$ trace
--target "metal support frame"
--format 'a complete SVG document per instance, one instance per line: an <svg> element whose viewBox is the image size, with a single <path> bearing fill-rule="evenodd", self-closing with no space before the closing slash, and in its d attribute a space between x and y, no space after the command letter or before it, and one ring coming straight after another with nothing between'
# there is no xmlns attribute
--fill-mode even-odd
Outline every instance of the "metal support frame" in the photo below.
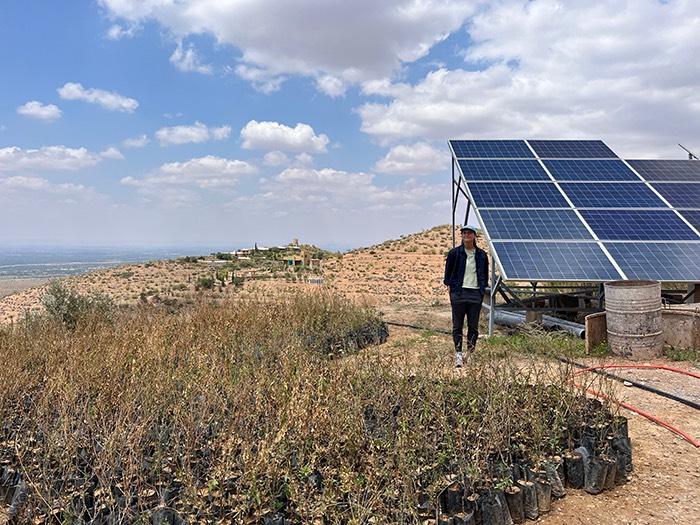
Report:
<svg viewBox="0 0 700 525"><path fill-rule="evenodd" d="M678 146L679 146L688 153L688 159L691 160L698 160L698 158L695 154L685 147L679 143L678 142Z"/></svg>
<svg viewBox="0 0 700 525"><path fill-rule="evenodd" d="M505 283L500 275L496 275L496 260L492 257L488 305L492 313L496 309L530 311L534 312L589 313L604 311L604 283L587 282L553 285L542 285L536 282L531 282L529 287L523 286L520 282L509 285ZM456 159L452 156L452 237L453 247L456 246L456 218L457 208L461 195L466 199L466 211L463 224L467 225L472 203L466 190L466 182L455 167ZM697 297L700 290L700 283L688 287L687 294L679 300L669 301L682 303ZM562 306L556 303L564 298L582 300L585 306ZM493 335L494 327L494 315L489 315L489 335ZM661 290L667 297L679 295L679 290ZM689 159L699 159L683 145L677 144L689 154ZM494 252L490 239L485 238L492 255ZM496 305L496 294L501 296L504 302Z"/></svg>
<svg viewBox="0 0 700 525"><path fill-rule="evenodd" d="M500 275L496 275L496 264L492 257L490 276L491 286L489 290L489 307L491 311L495 309L522 310L536 312L596 312L602 310L602 299L598 299L597 306L588 307L584 309L571 307L556 306L555 302L557 298L574 296L590 302L595 300L595 287L584 287L571 285L572 291L561 293L553 293L552 289L561 289L562 287L543 286L538 283L531 283L531 288L519 286L509 286L503 281ZM451 166L452 182L451 186L452 222L452 245L456 247L456 217L458 205L462 196L466 199L466 209L463 224L467 224L472 204L462 177L456 168L456 161L453 156ZM489 315L489 335L493 335L494 329L494 315ZM501 295L504 302L496 306L496 295ZM488 239L486 239L492 254L493 250ZM598 289L599 295L602 291L602 284ZM544 300L545 306L539 306Z"/></svg>

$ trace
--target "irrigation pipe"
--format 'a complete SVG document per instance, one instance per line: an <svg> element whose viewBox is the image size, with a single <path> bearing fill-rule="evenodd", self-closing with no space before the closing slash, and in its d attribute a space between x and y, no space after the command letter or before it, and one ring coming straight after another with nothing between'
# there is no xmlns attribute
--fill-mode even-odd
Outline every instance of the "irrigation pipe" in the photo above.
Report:
<svg viewBox="0 0 700 525"><path fill-rule="evenodd" d="M652 365L605 365L588 367L560 357L561 361L569 363L582 368L582 369L573 373L570 380L573 385L591 394L613 402L650 420L670 430L683 438L697 448L700 448L700 443L696 441L684 432L670 424L654 416L632 406L599 392L576 383L573 378L577 375L586 372L592 372L607 376L620 381L626 381L646 390L683 403L696 409L700 409L700 405L686 399L622 378L606 372L601 371L601 369L610 368L647 369L660 369L679 373L700 379L699 375L687 371L660 365L656 366Z"/></svg>
<svg viewBox="0 0 700 525"><path fill-rule="evenodd" d="M700 449L700 444L684 432L656 417L632 406L601 393L578 384L573 381L573 376L588 371L603 375L612 379L628 383L636 387L681 403L693 408L700 410L700 404L679 396L604 371L603 369L621 368L648 369L660 369L683 374L700 380L700 375L683 370L661 365L604 365L591 367L560 357L560 361L577 366L582 369L573 373L571 381L574 386L596 396L609 400L662 426L681 436L694 446ZM397 326L430 331L451 335L450 331L394 322L386 322L387 325Z"/></svg>
<svg viewBox="0 0 700 525"><path fill-rule="evenodd" d="M699 379L700 375L682 370L661 365L604 365L591 367L560 357L559 360L565 363L571 364L582 369L574 374L587 371L591 371L622 382L626 382L636 387L681 403L696 409L700 410L700 404L690 400L665 391L654 388L639 382L606 372L600 369L613 368L659 369L680 373Z"/></svg>

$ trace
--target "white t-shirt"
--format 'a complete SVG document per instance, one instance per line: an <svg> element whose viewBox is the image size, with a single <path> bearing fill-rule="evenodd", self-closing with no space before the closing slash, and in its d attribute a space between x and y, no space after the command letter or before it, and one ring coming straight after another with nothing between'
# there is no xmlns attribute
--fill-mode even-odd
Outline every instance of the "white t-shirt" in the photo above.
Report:
<svg viewBox="0 0 700 525"><path fill-rule="evenodd" d="M466 257L465 269L463 282L462 287L467 288L475 289L479 288L477 276L476 272L475 253L465 249Z"/></svg>

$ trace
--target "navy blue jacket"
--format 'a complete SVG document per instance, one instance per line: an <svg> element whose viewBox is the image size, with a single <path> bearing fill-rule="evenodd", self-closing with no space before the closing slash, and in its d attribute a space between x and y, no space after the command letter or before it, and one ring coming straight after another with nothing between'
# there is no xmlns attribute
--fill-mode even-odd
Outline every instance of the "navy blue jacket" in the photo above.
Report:
<svg viewBox="0 0 700 525"><path fill-rule="evenodd" d="M466 261L466 253L462 244L460 244L448 252L445 269L444 284L450 287L450 293L461 295L462 286ZM488 256L484 250L476 247L475 258L475 262L478 286L482 297L485 295L488 284L489 268Z"/></svg>

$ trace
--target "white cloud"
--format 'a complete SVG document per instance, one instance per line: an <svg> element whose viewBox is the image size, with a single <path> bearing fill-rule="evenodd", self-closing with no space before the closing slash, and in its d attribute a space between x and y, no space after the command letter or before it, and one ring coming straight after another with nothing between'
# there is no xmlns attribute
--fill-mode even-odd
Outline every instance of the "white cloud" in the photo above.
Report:
<svg viewBox="0 0 700 525"><path fill-rule="evenodd" d="M4 192L10 192L21 195L25 192L38 192L84 202L92 202L96 200L104 200L105 196L88 187L81 185L69 183L54 184L46 179L38 177L22 176L10 176L12 177L0 178L0 189Z"/></svg>
<svg viewBox="0 0 700 525"><path fill-rule="evenodd" d="M124 159L124 155L120 151L118 148L112 146L107 148L99 154L102 158L115 159L119 160Z"/></svg>
<svg viewBox="0 0 700 525"><path fill-rule="evenodd" d="M45 105L38 101L31 101L17 108L17 113L21 115L48 121L52 121L61 118L62 112L55 104L49 104Z"/></svg>
<svg viewBox="0 0 700 525"><path fill-rule="evenodd" d="M128 26L124 26L120 24L113 24L107 31L106 36L108 40L119 40L132 38L140 31L141 27L136 24L129 24Z"/></svg>
<svg viewBox="0 0 700 525"><path fill-rule="evenodd" d="M668 143L667 153L677 155L675 143L700 134L700 91L694 88L700 81L697 68L688 67L700 55L699 22L689 2L626 1L613 3L601 1L562 3L539 0L528 2L506 0L494 4L474 17L468 27L472 42L463 54L467 63L463 69L438 68L414 84L392 83L385 79L363 84L363 93L394 97L386 102L367 103L358 108L363 130L385 146L410 137L440 140L451 138L602 138L623 156L646 156L649 144Z"/></svg>
<svg viewBox="0 0 700 525"><path fill-rule="evenodd" d="M242 129L240 134L244 141L242 147L248 149L260 149L314 153L326 153L329 139L325 134L317 135L311 126L307 124L299 123L293 128L274 122L259 122L252 120Z"/></svg>
<svg viewBox="0 0 700 525"><path fill-rule="evenodd" d="M375 184L373 175L361 172L349 172L327 168L317 169L306 166L292 166L273 177L261 181L262 193L257 196L239 199L249 205L278 205L283 203L288 211L292 209L308 213L310 203L317 207L338 212L342 211L358 213L364 210L395 209L415 209L430 202L435 196L444 194L445 185L424 185L404 184L394 188L382 187Z"/></svg>
<svg viewBox="0 0 700 525"><path fill-rule="evenodd" d="M294 204L301 207L307 207L310 202L315 206L330 207L336 209L360 202L371 194L376 194L378 190L373 184L373 175L365 173L353 173L326 168L322 169L314 169L310 167L294 166L286 169L269 180L261 181L261 185L265 192L256 198L269 204L278 203Z"/></svg>
<svg viewBox="0 0 700 525"><path fill-rule="evenodd" d="M346 86L342 79L332 75L322 75L317 80L317 86L320 91L332 97L336 97L344 95L346 91Z"/></svg>
<svg viewBox="0 0 700 525"><path fill-rule="evenodd" d="M170 186L187 185L203 189L209 189L235 186L241 178L250 175L256 174L258 170L255 166L243 161L227 159L213 156L204 157L191 159L185 162L176 162L163 164L158 171L141 180L130 176L124 178L120 181L126 185L130 185L145 188L160 188Z"/></svg>
<svg viewBox="0 0 700 525"><path fill-rule="evenodd" d="M69 82L57 90L58 94L65 100L81 100L89 103L96 104L108 110L132 113L136 110L139 104L135 99L128 98L113 92L92 88L86 89L79 83Z"/></svg>
<svg viewBox="0 0 700 525"><path fill-rule="evenodd" d="M298 166L309 166L313 165L314 160L313 156L310 155L306 153L301 153L295 156L295 164Z"/></svg>
<svg viewBox="0 0 700 525"><path fill-rule="evenodd" d="M439 150L425 142L420 142L409 146L405 145L395 146L388 152L386 156L375 164L375 171L382 173L386 173L402 175L424 175L444 171L448 168L449 162L445 154L445 150Z"/></svg>
<svg viewBox="0 0 700 525"><path fill-rule="evenodd" d="M272 151L265 154L263 161L266 166L276 167L280 166L284 166L288 164L289 160L287 156L284 152L278 151Z"/></svg>
<svg viewBox="0 0 700 525"><path fill-rule="evenodd" d="M280 90L283 83L287 80L286 76L272 73L262 69L241 64L233 68L233 72L241 78L251 83L256 90L266 94L273 93Z"/></svg>
<svg viewBox="0 0 700 525"><path fill-rule="evenodd" d="M203 143L212 140L224 140L229 137L231 131L231 127L227 125L215 128L210 128L197 121L194 125L182 125L171 127L165 127L156 131L155 136L158 140L161 146L166 146L183 144L188 143Z"/></svg>
<svg viewBox="0 0 700 525"><path fill-rule="evenodd" d="M126 139L122 143L122 145L127 148L140 148L144 147L149 144L150 141L146 134Z"/></svg>
<svg viewBox="0 0 700 525"><path fill-rule="evenodd" d="M102 158L100 154L93 153L84 148L70 148L63 146L45 146L39 149L24 149L17 147L0 148L0 171L35 170L47 169L52 170L77 170L99 164Z"/></svg>
<svg viewBox="0 0 700 525"><path fill-rule="evenodd" d="M318 87L334 97L341 93L341 86L392 75L399 71L402 65L426 56L431 47L459 28L478 7L478 3L459 0L358 0L327 0L321 3L315 0L235 2L215 0L184 0L177 2L121 0L100 0L100 4L114 17L134 23L150 20L157 21L179 38L192 34L210 33L220 45L230 45L242 51L241 63L246 69L236 70L241 76L257 70L257 78L247 77L259 88L274 89L276 83L260 82L259 77L266 76L270 79L293 74L317 78Z"/></svg>
<svg viewBox="0 0 700 525"><path fill-rule="evenodd" d="M177 47L170 57L170 62L179 70L185 72L193 72L205 74L211 74L213 71L212 65L202 64L199 56L193 45L189 45L187 49L183 48L182 42L178 42Z"/></svg>

